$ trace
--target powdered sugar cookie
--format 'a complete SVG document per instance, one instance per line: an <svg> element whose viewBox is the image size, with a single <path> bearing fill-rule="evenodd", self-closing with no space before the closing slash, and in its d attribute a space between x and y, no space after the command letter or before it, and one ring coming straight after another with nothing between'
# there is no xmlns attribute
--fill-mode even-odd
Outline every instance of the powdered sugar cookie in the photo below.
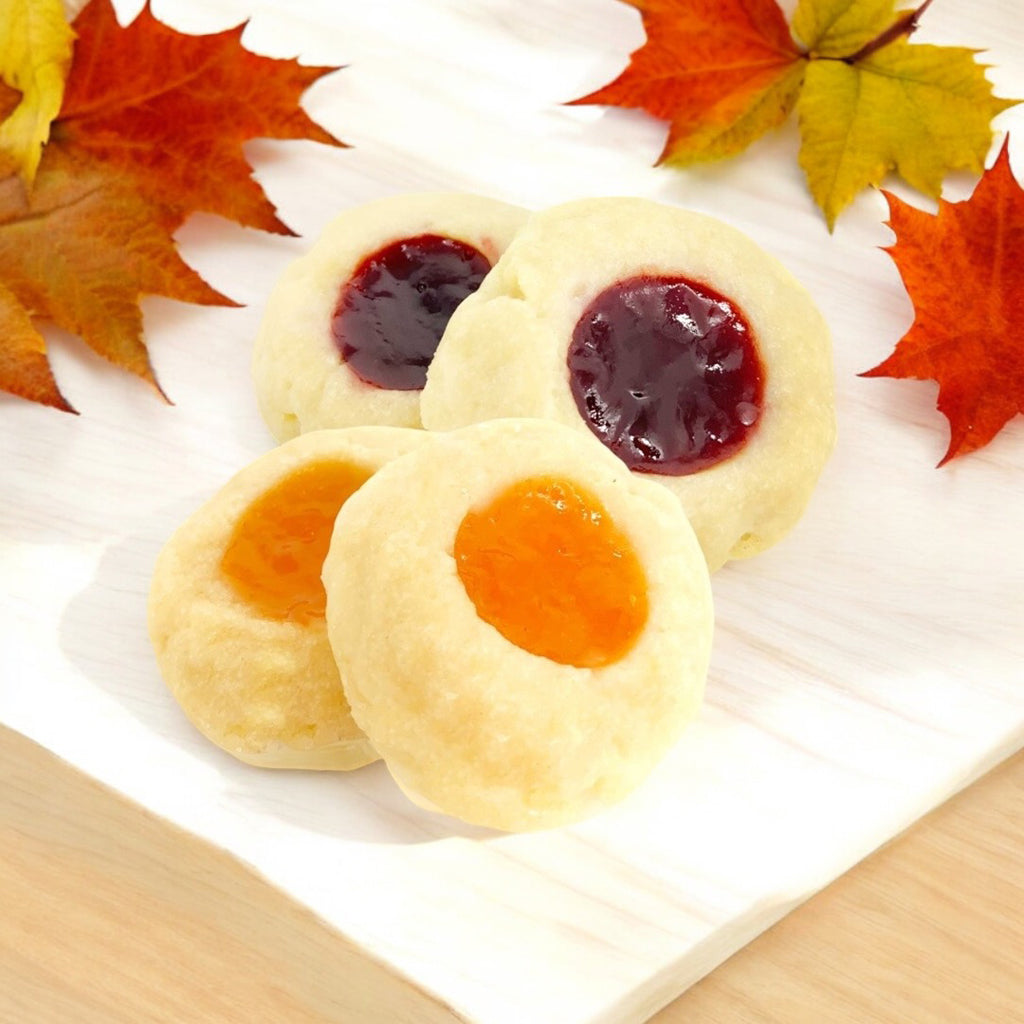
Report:
<svg viewBox="0 0 1024 1024"><path fill-rule="evenodd" d="M692 718L701 700L713 629L710 590L706 562L678 503L665 489L633 475L596 440L549 421L503 419L456 431L385 467L342 507L324 568L328 631L355 718L400 784L415 801L478 824L509 830L538 829L580 819L622 799L643 780Z"/></svg>
<svg viewBox="0 0 1024 1024"><path fill-rule="evenodd" d="M370 427L312 432L272 450L242 470L175 532L157 558L149 596L149 630L157 661L167 685L191 721L213 742L247 763L278 768L351 769L376 759L376 754L352 718L326 635L321 567L339 506L385 463L428 442L423 431Z"/></svg>
<svg viewBox="0 0 1024 1024"><path fill-rule="evenodd" d="M374 424L420 427L419 398L429 363L451 311L476 288L529 214L523 209L481 196L447 193L390 196L344 212L329 225L309 252L286 268L268 300L253 354L253 377L260 411L274 436L280 441L312 429Z"/></svg>
<svg viewBox="0 0 1024 1024"><path fill-rule="evenodd" d="M809 295L777 261L739 231L714 218L641 199L613 198L575 201L537 213L521 231L479 289L453 315L431 365L421 404L422 420L428 429L444 430L499 416L549 417L599 439L634 471L658 481L678 497L696 532L712 570L726 560L756 553L780 539L799 519L835 440L831 354L828 328Z"/></svg>

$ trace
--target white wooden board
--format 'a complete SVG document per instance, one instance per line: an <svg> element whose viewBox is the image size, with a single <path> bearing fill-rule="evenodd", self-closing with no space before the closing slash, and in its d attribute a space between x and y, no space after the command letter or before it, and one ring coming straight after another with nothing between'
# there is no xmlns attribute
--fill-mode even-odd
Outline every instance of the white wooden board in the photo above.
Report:
<svg viewBox="0 0 1024 1024"><path fill-rule="evenodd" d="M306 99L311 114L353 147L338 151L308 143L252 143L257 176L300 239L270 237L199 215L179 232L183 254L214 286L246 304L242 309L204 309L147 299L146 332L160 380L176 404L164 407L141 383L110 370L58 331L48 335L59 380L80 418L0 397L0 719L145 806L234 853L357 942L479 1024L575 1024L642 1020L764 927L1024 741L1024 424L1018 417L988 449L936 470L948 438L932 385L857 377L888 354L913 317L885 245L891 242L881 195L864 193L829 236L798 171L793 122L734 160L684 174L654 167L664 130L646 116L560 104L611 79L643 37L636 12L612 0L267 0L166 0L154 12L177 27L208 32L251 18L244 40L256 51L348 68L317 83ZM834 331L840 442L806 517L789 539L758 559L725 568L714 579L718 624L706 705L697 722L646 786L619 808L571 829L504 837L410 807L379 764L350 775L268 773L236 763L193 732L163 687L146 641L144 605L152 559L173 528L231 474L272 443L257 415L247 375L251 342L273 279L340 208L397 191L467 189L536 207L583 195L643 195L721 215L779 257L814 293ZM934 3L917 38L983 48L999 94L1024 96L1024 25L1010 3L982 0L972 4ZM1024 179L1024 110L1001 115L1017 174ZM962 199L973 183L954 177L947 194Z"/></svg>

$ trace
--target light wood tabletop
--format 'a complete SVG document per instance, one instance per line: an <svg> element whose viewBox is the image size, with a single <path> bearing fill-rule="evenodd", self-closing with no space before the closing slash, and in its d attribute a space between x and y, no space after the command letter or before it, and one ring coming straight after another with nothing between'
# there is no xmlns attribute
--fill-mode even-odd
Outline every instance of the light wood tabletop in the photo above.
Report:
<svg viewBox="0 0 1024 1024"><path fill-rule="evenodd" d="M384 1024L459 1021L456 1013L353 948L346 940L228 855L168 824L85 777L26 738L0 726L0 1020L5 1024L252 1024ZM818 894L655 1015L656 1024L815 1024L819 1023L1012 1024L1024 1018L1024 753L1018 753Z"/></svg>

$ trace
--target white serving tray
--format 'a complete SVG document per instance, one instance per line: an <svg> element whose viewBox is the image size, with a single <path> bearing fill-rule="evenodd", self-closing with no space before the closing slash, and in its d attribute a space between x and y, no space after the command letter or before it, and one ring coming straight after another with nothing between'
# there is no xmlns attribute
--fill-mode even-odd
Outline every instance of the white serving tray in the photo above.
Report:
<svg viewBox="0 0 1024 1024"><path fill-rule="evenodd" d="M257 141L248 147L258 178L300 239L271 237L199 215L179 232L183 255L217 288L247 305L240 309L197 308L153 298L144 302L148 345L172 407L54 330L48 337L59 380L79 418L0 396L0 722L33 738L85 773L235 855L377 958L477 1024L585 1024L642 1020L781 915L1024 742L1024 424L1019 417L986 449L936 470L949 436L931 384L857 377L886 356L912 321L912 308L884 246L891 243L882 196L865 192L829 234L798 172L794 122L733 160L686 173L654 168L664 129L644 115L560 105L610 80L642 38L637 12L613 0L310 0L255 3L166 0L154 12L181 29L212 32L251 18L244 40L254 50L318 65L349 65L309 91L307 109L352 149ZM840 442L805 518L786 541L758 559L726 567L714 579L718 623L706 707L648 784L620 807L574 828L522 836L492 834L411 807L379 764L350 775L264 772L235 762L194 733L162 685L145 636L145 598L153 557L179 522L238 468L272 444L256 412L248 375L251 342L271 283L340 208L399 191L470 190L537 207L583 195L638 194L723 216L777 255L815 295L834 331ZM931 6L918 39L984 48L998 94L1024 96L1024 23L1000 0ZM1001 114L1017 174L1024 178L1024 110ZM947 194L962 199L973 182L951 178Z"/></svg>

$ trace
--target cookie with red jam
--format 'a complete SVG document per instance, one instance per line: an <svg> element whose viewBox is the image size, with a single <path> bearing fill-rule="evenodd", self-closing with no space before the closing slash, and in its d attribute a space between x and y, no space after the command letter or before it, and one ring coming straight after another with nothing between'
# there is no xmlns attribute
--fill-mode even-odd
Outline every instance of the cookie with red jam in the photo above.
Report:
<svg viewBox="0 0 1024 1024"><path fill-rule="evenodd" d="M833 375L829 329L809 294L778 261L733 227L704 215L642 199L610 198L574 201L535 214L478 289L453 314L431 364L421 402L422 421L429 430L445 430L496 417L547 417L597 439L633 473L656 481L676 495L694 527L712 570L730 559L755 554L780 540L800 518L835 441Z"/></svg>
<svg viewBox="0 0 1024 1024"><path fill-rule="evenodd" d="M345 211L329 224L311 250L287 267L270 295L254 347L252 371L259 409L272 434L280 441L313 429L369 425L420 426L419 401L429 364L452 311L477 288L528 215L526 210L488 198L468 194L429 193L392 196Z"/></svg>

